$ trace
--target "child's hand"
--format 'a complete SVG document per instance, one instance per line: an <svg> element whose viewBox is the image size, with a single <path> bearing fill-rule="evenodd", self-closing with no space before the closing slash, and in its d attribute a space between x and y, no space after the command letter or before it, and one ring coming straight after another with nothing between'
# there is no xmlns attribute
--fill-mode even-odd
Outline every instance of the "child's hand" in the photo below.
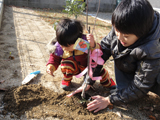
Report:
<svg viewBox="0 0 160 120"><path fill-rule="evenodd" d="M67 97L71 97L75 94L79 93L80 91L81 93L85 85L82 86L78 88L78 89L71 93L67 95ZM85 90L85 91L89 90L89 89L91 85L87 85L86 89Z"/></svg>
<svg viewBox="0 0 160 120"><path fill-rule="evenodd" d="M53 73L53 66L48 65L47 68L46 72L51 75L54 76Z"/></svg>
<svg viewBox="0 0 160 120"><path fill-rule="evenodd" d="M87 34L87 39L90 44L90 45L93 49L95 47L95 43L94 36L91 34Z"/></svg>

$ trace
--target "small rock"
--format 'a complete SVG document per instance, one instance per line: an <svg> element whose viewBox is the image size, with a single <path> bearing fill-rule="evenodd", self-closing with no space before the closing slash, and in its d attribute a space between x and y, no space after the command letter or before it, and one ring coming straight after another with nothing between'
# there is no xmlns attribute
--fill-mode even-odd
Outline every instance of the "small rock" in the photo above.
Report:
<svg viewBox="0 0 160 120"><path fill-rule="evenodd" d="M157 119L160 115L159 114L155 114L155 116Z"/></svg>
<svg viewBox="0 0 160 120"><path fill-rule="evenodd" d="M152 106L150 109L150 111L153 111L154 110Z"/></svg>
<svg viewBox="0 0 160 120"><path fill-rule="evenodd" d="M122 114L120 112L116 112L116 114L120 117L122 117Z"/></svg>
<svg viewBox="0 0 160 120"><path fill-rule="evenodd" d="M14 118L14 115L10 115L10 118Z"/></svg>
<svg viewBox="0 0 160 120"><path fill-rule="evenodd" d="M158 106L157 105L153 105L154 108Z"/></svg>

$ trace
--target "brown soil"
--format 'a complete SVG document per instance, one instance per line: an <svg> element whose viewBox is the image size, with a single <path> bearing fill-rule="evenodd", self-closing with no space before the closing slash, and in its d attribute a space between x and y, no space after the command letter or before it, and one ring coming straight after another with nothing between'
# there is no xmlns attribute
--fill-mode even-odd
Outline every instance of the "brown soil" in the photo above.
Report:
<svg viewBox="0 0 160 120"><path fill-rule="evenodd" d="M66 95L70 93L68 92L64 92L60 94L57 93L49 89L47 89L41 85L37 85L34 84L30 85L25 85L18 87L9 89L6 93L3 100L5 104L3 114L7 114L7 111L13 113L19 117L25 113L26 113L28 119L29 118L45 118L48 116L57 117L61 119L62 118L65 120L79 119L80 120L84 119L87 120L111 120L112 117L117 120L120 120L120 117L114 113L110 112L106 112L106 110L102 110L101 112L97 113L89 112L86 108L86 103L90 102L89 101L83 102L81 98L80 94L78 94L70 98L66 97Z"/></svg>
<svg viewBox="0 0 160 120"><path fill-rule="evenodd" d="M45 118L50 116L54 118L55 117L60 119L69 120L75 119L76 120L107 120L120 120L124 119L121 115L111 111L112 109L123 110L127 109L128 113L132 112L133 106L138 106L138 110L140 113L140 111L144 113L149 118L154 120L155 118L160 119L159 115L160 109L159 97L158 96L152 97L154 96L147 96L144 98L134 102L125 106L124 106L113 108L113 106L109 106L105 109L100 111L97 113L89 112L86 108L86 104L89 103L89 96L97 94L101 94L99 93L98 93L93 90L88 91L85 96L88 96L85 101L83 100L82 99L80 94L76 94L76 95L70 98L69 98L65 96L71 92L67 91L69 92L58 93L44 87L41 85L32 84L28 85L24 85L19 87L14 87L6 91L3 99L4 105L4 109L2 112L3 115L7 115L9 111L11 114L10 118L11 117L19 118L26 113L26 117L29 119L37 118L35 119ZM108 93L101 91L102 89L99 92L104 95L108 96ZM95 88L98 89L100 88ZM153 117L156 116L158 117Z"/></svg>

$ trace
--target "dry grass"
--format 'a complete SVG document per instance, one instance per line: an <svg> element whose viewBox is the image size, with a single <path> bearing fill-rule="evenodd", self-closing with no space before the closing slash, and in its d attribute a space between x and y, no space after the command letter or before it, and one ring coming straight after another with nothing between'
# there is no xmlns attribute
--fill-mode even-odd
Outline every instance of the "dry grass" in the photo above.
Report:
<svg viewBox="0 0 160 120"><path fill-rule="evenodd" d="M111 29L111 24L105 22L100 20L96 19L96 24L95 22L95 18L94 18L90 16L88 16L88 26L90 26L90 30L93 35L94 35L97 42L101 42L99 41L108 34ZM57 21L59 21L64 18L69 18L74 19L74 16L68 16L68 14L64 13L63 13L60 11L56 11L52 9L37 9L36 12L40 15L42 19L49 23L49 25L53 26L53 24ZM86 16L84 13L83 15L79 15L77 19L83 22L85 26L84 34L87 34L86 23L87 19L86 21ZM94 27L94 31L93 29Z"/></svg>

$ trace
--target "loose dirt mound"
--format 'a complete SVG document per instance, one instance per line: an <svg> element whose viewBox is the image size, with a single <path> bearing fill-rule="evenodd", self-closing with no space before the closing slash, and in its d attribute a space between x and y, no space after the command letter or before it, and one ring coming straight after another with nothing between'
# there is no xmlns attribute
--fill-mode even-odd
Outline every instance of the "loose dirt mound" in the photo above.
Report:
<svg viewBox="0 0 160 120"><path fill-rule="evenodd" d="M81 119L90 120L95 120L93 119L100 120L105 120L103 119L110 120L113 116L115 120L121 119L115 113L111 112L107 112L106 110L102 110L102 111L96 114L88 111L85 104L81 104L81 99L80 94L77 94L77 95L67 99L66 95L70 93L69 92L65 92L61 94L59 94L55 92L45 88L43 86L39 85L31 84L33 85L24 85L19 87L13 88L7 91L6 92L3 100L6 105L4 108L5 108L4 113L8 111L12 113L13 113L19 117L25 113L26 113L28 119L29 118L39 118L51 116L54 117L62 118L66 120L72 119L76 119L83 120Z"/></svg>

